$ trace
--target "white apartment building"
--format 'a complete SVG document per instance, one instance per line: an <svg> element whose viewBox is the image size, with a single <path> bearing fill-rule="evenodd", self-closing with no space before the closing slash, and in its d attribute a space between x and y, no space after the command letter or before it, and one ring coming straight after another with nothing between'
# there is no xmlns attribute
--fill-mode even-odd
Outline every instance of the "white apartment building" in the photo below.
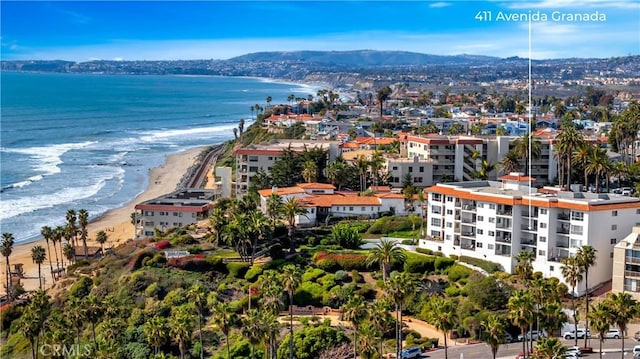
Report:
<svg viewBox="0 0 640 359"><path fill-rule="evenodd" d="M412 158L404 158L404 157L388 155L389 156L385 156L384 170L388 175L388 182L390 186L397 188L401 188L403 184L404 179L407 174L411 174L412 182L415 187L426 187L434 185L434 175L433 170L434 166L431 160L420 159L416 155Z"/></svg>
<svg viewBox="0 0 640 359"><path fill-rule="evenodd" d="M640 223L637 223L633 228L631 233L617 244L614 249L612 288L612 292L616 293L623 292L629 292L636 300L640 300Z"/></svg>
<svg viewBox="0 0 640 359"><path fill-rule="evenodd" d="M498 178L502 181L476 181L439 184L428 188L427 237L420 240L419 246L450 255L467 256L499 263L507 273L514 273L517 253L524 250L534 253L533 270L542 272L545 277L556 277L562 281L561 260L576 253L577 249L584 245L593 246L597 251L595 267L590 270L589 284L594 286L612 279L613 249L616 243L628 235L635 224L640 222L640 199L618 195L571 192L561 192L547 188L539 191L528 185L532 179L515 173ZM577 289L578 293L584 290L582 283Z"/></svg>
<svg viewBox="0 0 640 359"><path fill-rule="evenodd" d="M268 143L243 147L234 152L236 159L236 195L241 195L247 193L251 177L254 176L260 168L268 173L275 162L282 154L285 149L290 148L294 152L302 152L306 149L320 148L326 150L328 154L327 159L327 163L338 157L340 153L339 141L287 140L275 140Z"/></svg>
<svg viewBox="0 0 640 359"><path fill-rule="evenodd" d="M171 193L151 200L145 201L135 205L135 213L136 217L135 226L135 239L154 236L155 228L164 231L171 228L187 226L201 220L207 219L209 215L209 211L213 208L213 203L220 195L220 191L214 190L196 189L191 189L179 190Z"/></svg>
<svg viewBox="0 0 640 359"><path fill-rule="evenodd" d="M512 136L484 137L458 136L446 136L438 135L422 136L404 135L400 137L401 145L404 150L402 154L410 158L416 157L420 160L429 160L433 166L433 174L432 183L440 183L445 179L449 181L469 181L474 179L473 174L481 169L483 159L494 165L499 162L513 146L514 141L520 137ZM555 148L553 140L548 138L539 138L541 144L540 149L540 157L531 163L531 176L537 179L534 185L542 185L555 182L557 175L558 164L555 155ZM489 180L495 180L498 175L498 169L489 173ZM522 160L521 165L524 170L525 164Z"/></svg>

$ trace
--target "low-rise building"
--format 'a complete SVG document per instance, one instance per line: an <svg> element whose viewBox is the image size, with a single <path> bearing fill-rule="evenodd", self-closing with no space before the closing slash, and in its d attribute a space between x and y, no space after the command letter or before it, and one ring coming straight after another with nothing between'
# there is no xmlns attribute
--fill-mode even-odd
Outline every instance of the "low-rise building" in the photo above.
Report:
<svg viewBox="0 0 640 359"><path fill-rule="evenodd" d="M438 184L428 188L427 237L420 240L419 246L450 255L467 256L499 263L507 273L514 273L517 254L521 251L531 251L534 257L533 270L542 272L545 277L556 277L563 281L561 260L575 254L582 245L591 245L597 250L595 267L590 270L589 284L593 286L610 280L612 275L613 247L631 231L632 226L640 221L640 198L633 198L619 195L575 192L563 192L547 188L540 190L530 186L534 179L516 173L500 177L501 182L493 181L475 181ZM583 291L583 286L579 285L577 291Z"/></svg>
<svg viewBox="0 0 640 359"><path fill-rule="evenodd" d="M155 229L163 231L172 228L186 226L208 218L214 202L219 196L220 191L200 189L182 189L160 197L139 203L135 207L136 218L135 229L135 238L137 239L154 236Z"/></svg>

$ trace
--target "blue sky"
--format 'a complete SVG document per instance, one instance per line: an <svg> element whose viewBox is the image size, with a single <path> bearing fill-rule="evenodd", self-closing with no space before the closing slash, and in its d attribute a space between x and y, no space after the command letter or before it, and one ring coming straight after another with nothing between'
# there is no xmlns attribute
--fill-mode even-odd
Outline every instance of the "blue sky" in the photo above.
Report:
<svg viewBox="0 0 640 359"><path fill-rule="evenodd" d="M538 13L547 16L547 21L531 21L532 58L604 57L640 54L640 2L636 0L558 0L512 1L490 0L486 1L362 1L214 1L180 2L158 1L130 2L119 1L25 2L1 1L1 56L2 60L21 59L60 59L78 61L98 59L150 60L199 59L224 59L256 51L334 50L399 50L443 55L468 54L528 57L529 22L497 18L500 13L504 15ZM554 10L557 14L605 14L605 21L582 21L552 18Z"/></svg>

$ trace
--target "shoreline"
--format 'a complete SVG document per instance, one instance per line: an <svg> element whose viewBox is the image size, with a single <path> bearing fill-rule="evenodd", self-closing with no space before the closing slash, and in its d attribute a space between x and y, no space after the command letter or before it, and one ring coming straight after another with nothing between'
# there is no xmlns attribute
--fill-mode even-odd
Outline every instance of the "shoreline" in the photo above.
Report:
<svg viewBox="0 0 640 359"><path fill-rule="evenodd" d="M117 246L134 237L134 228L130 221L130 215L134 210L135 204L175 191L189 169L195 164L202 152L211 146L199 146L167 155L163 164L150 170L149 173L147 186L144 191L123 205L109 210L103 214L91 220L87 227L88 234L87 246L100 246L95 240L97 231L104 230L109 236L104 248ZM20 282L26 291L38 289L38 266L31 260L31 248L40 245L47 250L47 243L41 236L32 241L14 245L9 264L23 263L24 277ZM49 289L54 285L50 271L48 253L47 251L47 260L41 264L42 275L44 279L43 289ZM2 265L1 275L6 275L6 267ZM56 255L52 255L53 265L55 266ZM6 292L3 284L0 293ZM58 255L60 250L59 244L57 246Z"/></svg>

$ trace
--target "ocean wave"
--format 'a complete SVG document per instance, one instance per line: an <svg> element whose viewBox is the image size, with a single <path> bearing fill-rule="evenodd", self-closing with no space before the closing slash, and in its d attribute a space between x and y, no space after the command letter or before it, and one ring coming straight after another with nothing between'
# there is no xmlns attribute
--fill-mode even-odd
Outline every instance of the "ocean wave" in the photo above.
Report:
<svg viewBox="0 0 640 359"><path fill-rule="evenodd" d="M27 213L34 212L41 209L51 208L68 203L72 203L76 201L92 197L98 193L105 185L108 179L114 178L112 176L109 178L105 178L89 186L68 188L53 193L49 193L41 195L32 196L15 199L3 200L0 204L0 220L4 220Z"/></svg>
<svg viewBox="0 0 640 359"><path fill-rule="evenodd" d="M63 163L61 158L67 151L84 148L85 148L97 142L94 141L84 141L86 142L58 144L48 146L21 148L0 148L0 151L8 153L16 153L26 155L32 160L36 162L33 166L33 169L45 176L57 174L62 170L58 166Z"/></svg>
<svg viewBox="0 0 640 359"><path fill-rule="evenodd" d="M13 188L21 188L26 186L34 182L35 182L39 181L43 179L43 175L35 175L30 177L23 181L18 182L5 186L0 189L0 192L4 192L6 190Z"/></svg>
<svg viewBox="0 0 640 359"><path fill-rule="evenodd" d="M226 131L231 131L238 124L229 124L229 125L201 127L186 129L168 129L149 131L143 131L139 132L140 140L146 142L153 142L159 140L164 140L186 136L201 135L208 135L215 134ZM250 122L245 120L245 128L249 126Z"/></svg>

